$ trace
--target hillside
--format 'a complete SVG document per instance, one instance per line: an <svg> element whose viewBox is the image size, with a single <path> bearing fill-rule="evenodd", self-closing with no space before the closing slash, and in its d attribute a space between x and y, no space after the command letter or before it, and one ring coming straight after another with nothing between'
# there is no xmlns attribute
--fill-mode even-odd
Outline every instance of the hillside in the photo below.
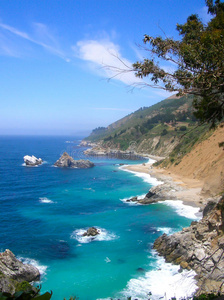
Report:
<svg viewBox="0 0 224 300"><path fill-rule="evenodd" d="M90 136L85 139L87 141L95 142L99 143L101 147L125 150L133 149L139 153L149 154L164 157L170 154L181 141L190 139L190 144L195 143L204 132L207 131L207 126L203 126L190 133L192 128L197 124L197 121L193 114L192 103L192 96L187 95L180 98L178 98L174 95L150 107L141 108L135 112L113 123L107 127L99 127L93 130ZM181 139L182 135L189 132L190 134L187 138Z"/></svg>
<svg viewBox="0 0 224 300"><path fill-rule="evenodd" d="M167 160L163 161L160 167L166 170L179 176L182 178L189 178L202 181L203 183L202 193L209 196L213 196L224 192L224 144L223 146L224 138L224 126L220 125L217 129L210 132L210 136L199 143L195 144L195 145L191 151L182 157L182 159L177 161L177 163L171 163L170 160L167 166Z"/></svg>
<svg viewBox="0 0 224 300"><path fill-rule="evenodd" d="M101 127L94 130L90 136L84 140L97 143L98 149L104 149L135 150L137 153L165 157L164 161L159 161L155 165L165 172L173 173L183 178L196 179L203 182L203 194L215 195L224 191L224 152L223 148L224 136L224 126L219 126L218 130L210 130L208 125L197 126L197 121L193 115L192 105L192 96L185 96L178 98L173 96L147 108L141 108L135 112L110 125L106 128Z"/></svg>

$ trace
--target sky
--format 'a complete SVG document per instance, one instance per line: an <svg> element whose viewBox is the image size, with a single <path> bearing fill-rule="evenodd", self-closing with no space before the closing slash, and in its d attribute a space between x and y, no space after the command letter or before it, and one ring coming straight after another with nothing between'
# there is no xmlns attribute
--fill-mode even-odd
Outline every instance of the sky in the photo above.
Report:
<svg viewBox="0 0 224 300"><path fill-rule="evenodd" d="M141 107L150 106L172 95L164 90L132 87L140 82L133 73L118 75L109 66L116 68L122 68L147 57L148 53L142 49L144 34L155 36L165 36L179 38L176 28L176 23L183 24L189 15L196 12L204 23L208 21L207 9L204 0L36 0L0 0L0 80L1 84L0 93L0 135L88 135L95 127L106 126L135 111Z"/></svg>

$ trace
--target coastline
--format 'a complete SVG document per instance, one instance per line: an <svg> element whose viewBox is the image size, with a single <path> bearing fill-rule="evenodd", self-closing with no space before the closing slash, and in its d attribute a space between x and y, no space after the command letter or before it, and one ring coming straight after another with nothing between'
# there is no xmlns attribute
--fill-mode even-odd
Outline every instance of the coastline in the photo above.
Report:
<svg viewBox="0 0 224 300"><path fill-rule="evenodd" d="M140 173L144 173L154 178L163 183L158 185L167 197L167 200L179 200L183 201L183 204L195 207L204 208L208 201L201 193L202 192L203 182L198 180L188 178L179 176L164 169L158 168L152 166L155 161L155 156L153 160L146 163L133 165L125 165L122 169L132 172Z"/></svg>

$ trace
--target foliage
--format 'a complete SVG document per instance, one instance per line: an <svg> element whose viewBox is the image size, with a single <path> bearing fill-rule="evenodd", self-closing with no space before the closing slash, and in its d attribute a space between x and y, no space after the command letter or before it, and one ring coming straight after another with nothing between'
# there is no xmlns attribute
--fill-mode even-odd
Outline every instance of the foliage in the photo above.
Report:
<svg viewBox="0 0 224 300"><path fill-rule="evenodd" d="M182 126L178 129L181 131L186 131L187 129L187 127L186 126Z"/></svg>
<svg viewBox="0 0 224 300"><path fill-rule="evenodd" d="M26 289L15 292L16 293L12 294L5 292L0 292L0 300L29 300L33 299L38 300L50 300L52 295L52 291L51 293L47 292L41 295L40 294L40 288L38 288L35 292L33 289L28 291L27 288L27 286L22 285L20 286Z"/></svg>
<svg viewBox="0 0 224 300"><path fill-rule="evenodd" d="M137 62L133 64L133 69L137 77L141 78L150 76L151 83L150 86L167 90L174 92L178 92L178 95L191 94L195 96L193 104L195 111L195 115L202 123L207 122L211 124L211 127L215 126L224 117L224 64L223 60L224 46L224 3L218 0L213 5L213 0L206 0L208 11L213 17L207 25L204 25L197 15L190 15L184 25L177 24L177 30L182 39L176 41L172 38L153 37L148 35L144 35L144 43L150 46L146 49L154 57L151 59L145 58L143 62ZM176 70L171 72L160 66L164 65L164 61L176 65Z"/></svg>

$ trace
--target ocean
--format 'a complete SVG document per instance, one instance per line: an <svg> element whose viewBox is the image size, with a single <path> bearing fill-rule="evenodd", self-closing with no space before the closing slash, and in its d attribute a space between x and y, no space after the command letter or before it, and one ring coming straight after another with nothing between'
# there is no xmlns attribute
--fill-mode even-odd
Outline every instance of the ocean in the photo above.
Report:
<svg viewBox="0 0 224 300"><path fill-rule="evenodd" d="M167 263L152 250L153 241L163 233L171 234L189 225L194 220L198 219L198 209L189 206L183 205L182 201L166 201L146 206L127 203L125 199L135 196L143 197L153 185L158 184L157 180L148 175L125 171L120 164L131 164L142 163L146 161L131 161L101 157L90 158L96 165L90 169L62 169L52 166L65 150L76 159L85 158L83 152L86 148L79 146L82 137L0 136L0 218L0 252L9 249L22 261L33 264L38 267L41 273L41 292L53 291L52 300L60 300L74 296L82 300L109 299L126 299L131 296L135 299L150 299L154 299L189 296L196 290L193 271L185 271L179 272L179 267ZM25 167L23 160L24 155L33 155L44 160L43 164L37 167ZM102 232L93 240L81 234L92 225Z"/></svg>

